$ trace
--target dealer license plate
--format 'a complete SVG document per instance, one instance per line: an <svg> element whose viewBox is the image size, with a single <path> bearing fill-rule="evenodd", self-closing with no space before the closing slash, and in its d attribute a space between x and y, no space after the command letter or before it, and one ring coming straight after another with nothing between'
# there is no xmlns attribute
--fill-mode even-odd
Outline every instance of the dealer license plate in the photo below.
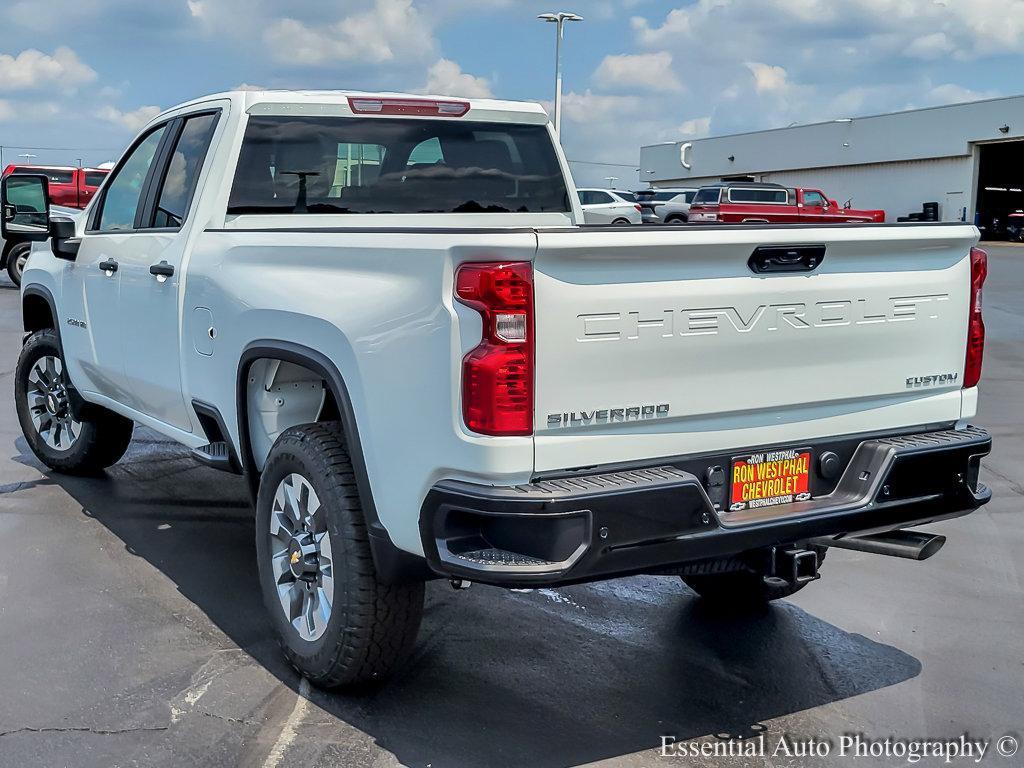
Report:
<svg viewBox="0 0 1024 768"><path fill-rule="evenodd" d="M730 512L762 508L810 500L810 481L811 450L796 450L767 451L737 458L732 461Z"/></svg>

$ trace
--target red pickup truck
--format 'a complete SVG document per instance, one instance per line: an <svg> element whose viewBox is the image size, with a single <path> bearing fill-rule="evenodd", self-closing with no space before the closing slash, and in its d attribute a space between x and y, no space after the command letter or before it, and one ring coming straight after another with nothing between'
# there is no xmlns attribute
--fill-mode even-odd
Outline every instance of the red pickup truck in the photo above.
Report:
<svg viewBox="0 0 1024 768"><path fill-rule="evenodd" d="M700 188L692 201L689 213L689 223L814 223L885 222L884 210L856 210L847 205L841 206L818 189L789 188L774 184L739 182L724 182Z"/></svg>
<svg viewBox="0 0 1024 768"><path fill-rule="evenodd" d="M46 174L49 182L49 195L51 204L81 209L85 208L109 171L109 169L100 169L53 166L9 165L3 171L4 178L11 173Z"/></svg>

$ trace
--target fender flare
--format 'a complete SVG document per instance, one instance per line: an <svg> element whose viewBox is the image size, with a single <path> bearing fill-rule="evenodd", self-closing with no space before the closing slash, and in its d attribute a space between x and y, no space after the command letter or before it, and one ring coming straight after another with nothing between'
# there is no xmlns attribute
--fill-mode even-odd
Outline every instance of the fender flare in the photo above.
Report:
<svg viewBox="0 0 1024 768"><path fill-rule="evenodd" d="M342 376L334 363L320 351L293 342L271 339L261 339L250 342L242 351L237 367L236 400L239 448L238 454L254 504L257 496L260 474L256 468L250 443L246 391L246 377L253 362L261 358L277 359L309 368L324 379L336 403L343 428L369 537L371 551L379 577L384 583L391 584L436 578L424 558L400 549L394 544L379 517L373 498L352 401Z"/></svg>
<svg viewBox="0 0 1024 768"><path fill-rule="evenodd" d="M63 357L63 349L60 328L57 311L56 302L51 292L47 287L37 284L30 284L23 288L21 299L22 321L23 328L27 334L32 332L27 327L25 321L25 309L26 299L30 297L36 297L41 298L48 304L53 323L52 328L57 338L62 357Z"/></svg>
<svg viewBox="0 0 1024 768"><path fill-rule="evenodd" d="M26 298L35 297L43 299L48 305L52 321L51 329L54 333L61 358L65 360L59 317L56 306L56 302L51 292L46 286L38 284L31 284L24 287L21 298L22 322L25 333L23 341L27 340L34 331L26 327L24 312ZM86 418L98 407L84 399L68 375L67 387L72 411L77 417Z"/></svg>

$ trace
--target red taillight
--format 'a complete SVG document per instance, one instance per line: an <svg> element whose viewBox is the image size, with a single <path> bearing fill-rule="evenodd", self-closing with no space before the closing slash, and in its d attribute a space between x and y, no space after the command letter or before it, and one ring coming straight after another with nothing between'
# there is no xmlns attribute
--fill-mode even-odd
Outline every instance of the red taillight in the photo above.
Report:
<svg viewBox="0 0 1024 768"><path fill-rule="evenodd" d="M533 433L534 356L533 351L533 271L531 262L471 263L461 265L456 272L455 289L457 300L479 312L482 318L483 329L481 343L468 353L463 360L463 413L466 426L476 433L499 436L528 435Z"/></svg>
<svg viewBox="0 0 1024 768"><path fill-rule="evenodd" d="M637 204L633 207L635 207L637 211L642 213L643 209L643 208L641 205Z"/></svg>
<svg viewBox="0 0 1024 768"><path fill-rule="evenodd" d="M446 117L461 117L469 111L471 104L461 101L446 101L426 99L409 99L365 97L348 97L348 102L351 110L357 114L402 115Z"/></svg>
<svg viewBox="0 0 1024 768"><path fill-rule="evenodd" d="M971 289L965 369L963 387L968 388L977 386L981 377L985 338L985 329L982 310L983 287L987 276L987 253L979 248L972 248L970 254L970 285Z"/></svg>

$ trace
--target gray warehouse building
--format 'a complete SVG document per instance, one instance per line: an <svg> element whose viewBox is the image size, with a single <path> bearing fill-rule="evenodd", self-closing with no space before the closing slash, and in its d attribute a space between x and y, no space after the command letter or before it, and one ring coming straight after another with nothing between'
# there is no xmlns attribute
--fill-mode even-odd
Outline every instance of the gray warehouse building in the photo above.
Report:
<svg viewBox="0 0 1024 768"><path fill-rule="evenodd" d="M790 186L818 188L841 203L849 199L856 208L885 209L887 222L921 210L924 202L938 202L941 220L975 222L987 229L1004 227L1007 213L1024 208L1024 95L866 117L844 118L828 122L641 147L640 178L655 187L698 186L723 180L765 181Z"/></svg>

